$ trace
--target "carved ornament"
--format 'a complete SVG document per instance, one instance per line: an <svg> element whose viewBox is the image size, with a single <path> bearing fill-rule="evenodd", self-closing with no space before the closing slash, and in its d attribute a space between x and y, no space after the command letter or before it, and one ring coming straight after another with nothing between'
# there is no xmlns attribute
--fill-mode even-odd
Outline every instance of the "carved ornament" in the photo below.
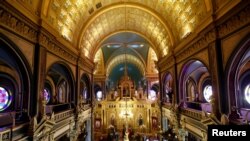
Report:
<svg viewBox="0 0 250 141"><path fill-rule="evenodd" d="M195 42L186 48L180 53L176 55L176 61L179 62L190 56L204 48L208 46L207 45L216 39L216 30L214 29L212 29L203 36L200 38Z"/></svg>
<svg viewBox="0 0 250 141"><path fill-rule="evenodd" d="M225 36L242 27L245 25L249 24L250 20L250 15L249 17L250 11L250 5L247 6L237 14L228 19L227 21L217 27L218 32L219 36L220 37L221 37Z"/></svg>
<svg viewBox="0 0 250 141"><path fill-rule="evenodd" d="M1 7L3 6L1 4L0 9L0 25L5 27L20 35L26 39L30 41L35 42L37 39L37 30L36 30L32 27L26 23L19 17L14 16L13 14Z"/></svg>

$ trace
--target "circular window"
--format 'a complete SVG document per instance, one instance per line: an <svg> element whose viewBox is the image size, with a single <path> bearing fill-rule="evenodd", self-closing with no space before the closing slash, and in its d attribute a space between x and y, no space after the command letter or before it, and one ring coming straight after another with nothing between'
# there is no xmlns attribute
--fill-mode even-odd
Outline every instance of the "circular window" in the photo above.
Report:
<svg viewBox="0 0 250 141"><path fill-rule="evenodd" d="M12 99L11 95L5 88L1 87L0 88L0 111L4 111L7 107L8 108L12 101Z"/></svg>
<svg viewBox="0 0 250 141"><path fill-rule="evenodd" d="M207 87L206 85L203 91L203 95L206 101L209 102L212 100L210 99L212 95L212 86L211 85L207 85Z"/></svg>
<svg viewBox="0 0 250 141"><path fill-rule="evenodd" d="M46 102L46 105L50 100L50 91L49 90L45 88L43 92L44 98Z"/></svg>
<svg viewBox="0 0 250 141"><path fill-rule="evenodd" d="M250 103L250 84L248 84L245 89L244 92L245 98L249 105Z"/></svg>

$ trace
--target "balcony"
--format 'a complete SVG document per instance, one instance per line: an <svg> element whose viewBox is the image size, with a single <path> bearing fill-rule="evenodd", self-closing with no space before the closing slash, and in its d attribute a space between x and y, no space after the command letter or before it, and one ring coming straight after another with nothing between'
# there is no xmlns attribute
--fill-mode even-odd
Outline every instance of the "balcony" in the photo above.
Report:
<svg viewBox="0 0 250 141"><path fill-rule="evenodd" d="M181 113L181 114L191 117L197 120L201 120L202 118L202 112L199 110L192 109L188 108L182 108L180 109Z"/></svg>
<svg viewBox="0 0 250 141"><path fill-rule="evenodd" d="M71 104L69 103L65 103L63 104L50 105L46 105L46 114L52 114L53 112L56 113L64 111L71 109Z"/></svg>

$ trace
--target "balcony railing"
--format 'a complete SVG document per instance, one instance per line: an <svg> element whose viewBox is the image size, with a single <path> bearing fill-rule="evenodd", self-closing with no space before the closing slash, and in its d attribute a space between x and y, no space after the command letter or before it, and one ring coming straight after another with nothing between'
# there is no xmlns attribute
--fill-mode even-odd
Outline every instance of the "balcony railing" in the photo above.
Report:
<svg viewBox="0 0 250 141"><path fill-rule="evenodd" d="M63 104L50 105L46 105L46 113L48 114L52 114L53 112L56 113L61 112L67 110L69 110L71 107L70 103L65 103Z"/></svg>
<svg viewBox="0 0 250 141"><path fill-rule="evenodd" d="M191 117L195 119L200 120L202 119L202 111L192 109L188 108L181 108L181 114Z"/></svg>
<svg viewBox="0 0 250 141"><path fill-rule="evenodd" d="M54 118L55 122L59 122L60 121L68 118L72 116L73 114L73 109L65 111L57 113L56 113Z"/></svg>

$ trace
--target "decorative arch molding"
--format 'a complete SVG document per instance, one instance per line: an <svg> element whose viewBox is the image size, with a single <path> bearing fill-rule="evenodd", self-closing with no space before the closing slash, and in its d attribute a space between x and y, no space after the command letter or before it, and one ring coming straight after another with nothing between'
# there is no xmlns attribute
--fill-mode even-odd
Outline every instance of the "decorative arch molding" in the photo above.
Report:
<svg viewBox="0 0 250 141"><path fill-rule="evenodd" d="M207 66L200 60L196 59L193 59L195 58L189 60L185 63L184 63L180 72L179 81L179 85L178 83L179 89L179 97L178 95L179 101L180 103L185 102L186 85L186 83L188 79L191 76L189 75L195 71L195 70L200 68L201 67L205 67L207 69L206 71L208 72ZM190 68L190 67L194 67L195 68ZM198 83L197 81L195 84L197 85L196 83ZM196 63L198 64L195 64Z"/></svg>
<svg viewBox="0 0 250 141"><path fill-rule="evenodd" d="M53 74L49 74L50 72L50 71L58 73L57 75L60 75L57 81L58 82L53 81L57 87L62 81L66 81L69 85L69 89L70 89L69 93L70 99L69 98L70 102L71 102L76 100L75 91L75 82L72 71L71 70L69 66L65 63L61 61L57 61L50 65L46 73L48 75L51 77L53 76Z"/></svg>
<svg viewBox="0 0 250 141"><path fill-rule="evenodd" d="M229 103L228 105L229 107L229 111L230 113L233 109L233 107L237 107L237 98L236 94L240 93L239 92L238 84L239 84L238 80L239 70L241 66L241 63L244 57L250 50L249 51L250 44L250 40L249 36L250 36L249 34L245 36L237 46L238 46L233 52L227 63L225 71L226 79L226 93L229 95L225 95L225 99L228 99Z"/></svg>
<svg viewBox="0 0 250 141"><path fill-rule="evenodd" d="M115 57L109 62L108 63L106 67L107 68L106 73L106 74L108 77L110 73L115 66L123 62L127 61L133 64L135 64L135 66L137 66L143 76L145 73L145 68L146 68L144 63L136 57L132 55L127 54L126 56L127 60L125 60L125 55L120 55Z"/></svg>
<svg viewBox="0 0 250 141"><path fill-rule="evenodd" d="M14 43L7 37L1 33L0 34L0 60L5 63L7 64L12 71L8 72L8 74L13 75L14 75L14 77L15 81L17 81L19 90L15 93L20 96L19 102L20 101L19 109L23 110L27 110L28 114L32 116L35 112L37 110L33 107L28 105L32 104L34 103L31 103L30 99L35 99L35 96L30 94L33 93L33 89L31 89L32 85L32 79L31 81L32 74L32 70L30 65L26 58L17 45ZM1 69L5 69L7 68L3 68ZM17 75L19 77L15 77Z"/></svg>

